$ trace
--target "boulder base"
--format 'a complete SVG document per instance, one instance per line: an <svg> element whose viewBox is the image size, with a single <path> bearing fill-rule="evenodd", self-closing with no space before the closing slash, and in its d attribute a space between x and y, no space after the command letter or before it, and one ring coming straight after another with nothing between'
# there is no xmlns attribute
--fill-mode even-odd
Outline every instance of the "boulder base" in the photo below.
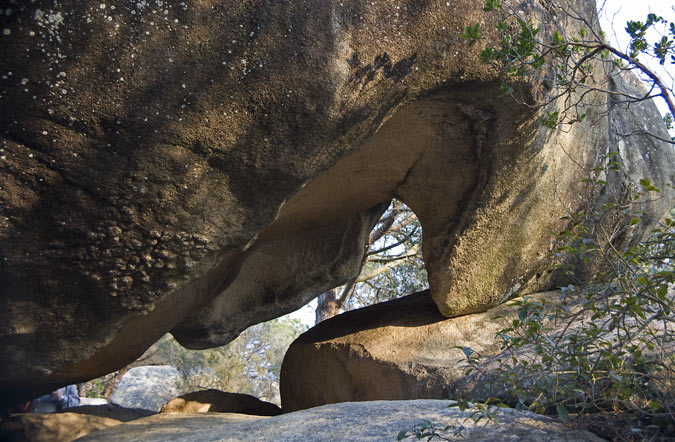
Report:
<svg viewBox="0 0 675 442"><path fill-rule="evenodd" d="M65 409L64 412L67 412L113 419L124 422L130 421L155 414L155 412L147 409L137 408L127 408L111 404L104 404L102 405L82 405L82 406Z"/></svg>
<svg viewBox="0 0 675 442"><path fill-rule="evenodd" d="M171 400L162 407L159 413L202 413L209 412L236 413L263 416L273 416L281 414L281 410L277 405L263 401L251 395L235 393L225 392L214 389L192 392Z"/></svg>

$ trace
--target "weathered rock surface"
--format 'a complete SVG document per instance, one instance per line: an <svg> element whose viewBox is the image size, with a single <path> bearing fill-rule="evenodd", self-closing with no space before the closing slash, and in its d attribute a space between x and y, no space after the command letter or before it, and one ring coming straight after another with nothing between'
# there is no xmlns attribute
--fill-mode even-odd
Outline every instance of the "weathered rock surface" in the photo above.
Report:
<svg viewBox="0 0 675 442"><path fill-rule="evenodd" d="M281 414L281 409L275 404L263 401L251 395L235 393L225 392L213 389L192 392L171 400L161 408L160 413L195 413L218 412L234 413L264 416L275 416Z"/></svg>
<svg viewBox="0 0 675 442"><path fill-rule="evenodd" d="M460 347L470 347L486 358L500 353L500 344L495 338L495 333L508 326L515 315L513 307L502 305L481 313L448 319L440 314L428 290L391 301L348 312L320 323L296 339L287 351L282 365L280 386L283 410L287 412L333 403L356 401L422 399L445 399L459 396L476 399L498 396L497 392L491 390L488 380L475 375L467 377L464 372L464 357ZM552 297L556 292L542 295Z"/></svg>
<svg viewBox="0 0 675 442"><path fill-rule="evenodd" d="M108 418L117 420L122 422L126 422L155 414L155 412L147 409L139 408L127 408L112 404L105 404L103 405L84 405L77 407L68 408L63 411L66 412L81 414Z"/></svg>
<svg viewBox="0 0 675 442"><path fill-rule="evenodd" d="M400 430L407 430L427 419L442 427L446 425L463 425L467 428L463 433L467 440L491 442L502 440L565 442L599 442L604 440L590 433L567 428L547 418L530 413L505 410L498 415L502 424L484 423L475 424L469 417L470 412L460 412L456 409L448 408L448 401L418 400L388 402L382 401L334 404L268 418L255 417L233 414L219 415L159 415L125 424L81 439L81 441L139 442L170 441L194 442L237 441L309 441L316 442L341 440L348 441L395 441Z"/></svg>
<svg viewBox="0 0 675 442"><path fill-rule="evenodd" d="M111 403L124 408L138 408L158 412L166 402L180 394L178 387L182 378L177 369L171 366L139 366L131 369L124 375L111 396Z"/></svg>
<svg viewBox="0 0 675 442"><path fill-rule="evenodd" d="M69 442L91 433L111 427L123 422L109 418L71 413L51 413L49 414L18 414L11 416L0 425L0 440L10 442Z"/></svg>
<svg viewBox="0 0 675 442"><path fill-rule="evenodd" d="M460 36L466 26L484 20L481 0L438 2L403 0L374 4L357 0L273 2L266 0L238 1L160 2L38 0L5 7L0 15L0 108L13 110L0 113L0 361L0 402L18 401L115 370L133 360L168 330L191 349L224 344L247 326L289 312L326 289L346 281L358 271L368 231L390 197L400 198L416 212L424 228L424 255L433 297L444 316L480 311L522 291L536 291L552 286L555 275L545 265L552 232L563 228L559 216L581 204L577 186L585 168L622 140L621 158L630 173L607 177L618 188L644 176L665 189L675 172L672 150L645 136L619 137L645 126L666 137L653 104L613 109L609 122L577 124L567 133L542 130L536 112L499 95L497 74L478 60L479 47L468 48ZM658 219L673 198L666 190L644 212ZM579 1L586 14L593 15L593 1ZM606 103L606 96L589 94L590 102ZM526 9L536 24L541 11ZM628 87L618 78L616 88Z"/></svg>

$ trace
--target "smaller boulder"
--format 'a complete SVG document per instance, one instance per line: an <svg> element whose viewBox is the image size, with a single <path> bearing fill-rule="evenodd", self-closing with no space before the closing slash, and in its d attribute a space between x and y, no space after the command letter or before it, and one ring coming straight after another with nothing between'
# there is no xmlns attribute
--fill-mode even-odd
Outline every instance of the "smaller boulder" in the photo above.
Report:
<svg viewBox="0 0 675 442"><path fill-rule="evenodd" d="M96 431L108 428L122 423L121 421L109 418L71 413L50 413L48 414L16 414L11 416L0 425L0 440L11 442L69 442Z"/></svg>
<svg viewBox="0 0 675 442"><path fill-rule="evenodd" d="M508 326L517 315L517 308L510 305L500 305L485 312L453 318L446 318L440 314L428 290L342 314L321 323L300 336L291 344L283 360L280 385L283 411L288 412L334 403L357 401L421 399L438 399L464 397L472 400L503 396L503 387L492 385L498 366L496 362L502 351L500 343L495 337L498 331ZM466 376L464 358L461 347L469 347L483 355L489 364L484 373L475 372L470 376ZM554 299L559 291L541 293L533 296Z"/></svg>
<svg viewBox="0 0 675 442"><path fill-rule="evenodd" d="M281 414L281 408L274 404L263 401L251 395L226 392L214 389L193 392L183 395L170 401L161 408L160 413L191 413L224 412L263 416L275 416Z"/></svg>
<svg viewBox="0 0 675 442"><path fill-rule="evenodd" d="M111 397L112 404L127 408L139 408L158 412L167 401L181 394L178 387L182 378L177 369L171 366L144 366L132 368L124 375Z"/></svg>

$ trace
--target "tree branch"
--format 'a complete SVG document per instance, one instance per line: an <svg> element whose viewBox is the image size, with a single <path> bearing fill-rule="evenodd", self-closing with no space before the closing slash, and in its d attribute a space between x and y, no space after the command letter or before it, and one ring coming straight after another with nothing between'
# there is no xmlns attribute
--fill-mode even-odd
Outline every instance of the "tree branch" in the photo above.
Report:
<svg viewBox="0 0 675 442"><path fill-rule="evenodd" d="M419 251L419 247L420 246L416 245L409 250L399 259L392 261L388 262L369 273L359 275L355 281L356 282L362 282L366 281L386 272L391 269L401 265L402 261L404 257L411 257L416 255Z"/></svg>

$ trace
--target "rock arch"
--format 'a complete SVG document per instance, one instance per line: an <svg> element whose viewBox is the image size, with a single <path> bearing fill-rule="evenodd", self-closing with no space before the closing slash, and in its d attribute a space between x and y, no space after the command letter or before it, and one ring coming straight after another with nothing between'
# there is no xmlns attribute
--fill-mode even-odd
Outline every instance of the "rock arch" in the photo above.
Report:
<svg viewBox="0 0 675 442"><path fill-rule="evenodd" d="M0 113L0 339L0 398L4 401L27 399L62 385L96 377L125 365L170 329L187 346L200 347L226 342L248 325L292 310L323 290L348 278L354 271L361 243L385 202L395 195L415 210L425 230L424 253L434 300L445 316L479 311L521 291L548 288L556 275L546 273L545 254L564 207L580 203L575 190L583 171L570 164L588 165L619 142L619 125L638 124L666 137L654 118L643 121L643 115L658 115L651 102L629 110L615 105L613 117L594 126L584 122L567 133L541 130L536 113L499 96L497 74L480 62L478 48L467 48L461 31L482 17L481 1L443 2L400 0L375 5L356 0L274 2L200 1L183 8L164 2L165 9L119 0L97 2L39 0L21 3L2 16L0 96ZM623 145L628 173L609 177L617 187L647 176L664 187L673 181L673 151L652 139L633 137ZM673 198L667 193L644 210L658 219ZM616 88L636 88L629 80L616 76ZM600 104L607 100L599 94L591 99ZM536 87L522 84L525 94Z"/></svg>

